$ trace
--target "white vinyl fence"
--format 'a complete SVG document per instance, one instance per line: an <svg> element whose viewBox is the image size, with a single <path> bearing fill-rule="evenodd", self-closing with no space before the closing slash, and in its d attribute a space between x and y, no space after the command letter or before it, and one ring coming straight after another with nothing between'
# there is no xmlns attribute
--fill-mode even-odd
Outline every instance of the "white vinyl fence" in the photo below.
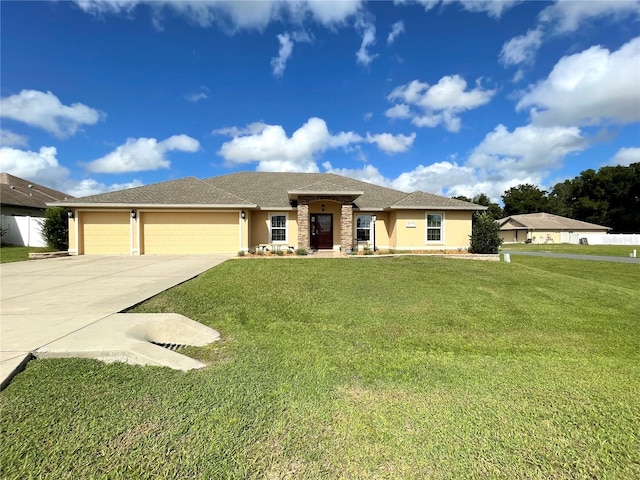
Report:
<svg viewBox="0 0 640 480"><path fill-rule="evenodd" d="M574 243L576 244L580 243L580 239L585 238L589 245L640 245L640 234L593 234L581 233L571 235L570 243ZM576 237L580 237L577 240Z"/></svg>
<svg viewBox="0 0 640 480"><path fill-rule="evenodd" d="M41 217L21 216L9 216L1 215L1 230L7 232L0 238L0 242L4 245L30 246L35 247L44 247L46 243L41 233L42 225L45 219Z"/></svg>

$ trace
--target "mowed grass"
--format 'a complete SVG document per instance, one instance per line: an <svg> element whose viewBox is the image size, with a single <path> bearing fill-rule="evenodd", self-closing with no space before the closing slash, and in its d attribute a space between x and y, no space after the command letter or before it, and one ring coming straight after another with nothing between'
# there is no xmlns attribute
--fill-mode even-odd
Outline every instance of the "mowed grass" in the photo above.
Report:
<svg viewBox="0 0 640 480"><path fill-rule="evenodd" d="M3 245L0 249L0 263L5 263L29 260L29 253L43 250L42 248L34 247L15 246L11 246Z"/></svg>
<svg viewBox="0 0 640 480"><path fill-rule="evenodd" d="M636 265L514 256L511 264L418 257L367 259L258 259L230 261L135 308L136 312L178 312L220 330L223 342L203 348L189 348L186 353L209 364L205 369L185 373L162 368L107 364L89 360L36 360L1 394L0 464L3 478L382 479L538 478L571 479L587 478L640 479L640 268Z"/></svg>
<svg viewBox="0 0 640 480"><path fill-rule="evenodd" d="M591 255L606 256L618 256L627 257L632 253L635 248L637 256L640 256L640 245L585 245L563 244L503 244L501 250L526 251L539 252L562 253Z"/></svg>

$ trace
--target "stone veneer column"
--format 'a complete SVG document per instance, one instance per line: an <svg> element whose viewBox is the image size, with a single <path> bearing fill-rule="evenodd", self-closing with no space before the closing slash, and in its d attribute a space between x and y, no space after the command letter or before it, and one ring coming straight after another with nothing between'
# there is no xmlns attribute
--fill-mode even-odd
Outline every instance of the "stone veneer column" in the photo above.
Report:
<svg viewBox="0 0 640 480"><path fill-rule="evenodd" d="M342 204L341 209L340 227L341 229L340 243L343 252L352 247L353 241L353 208L351 203L347 204Z"/></svg>
<svg viewBox="0 0 640 480"><path fill-rule="evenodd" d="M310 249L310 242L309 235L310 231L309 222L309 206L306 202L305 204L299 202L297 208L298 237L298 243L297 248L308 250Z"/></svg>

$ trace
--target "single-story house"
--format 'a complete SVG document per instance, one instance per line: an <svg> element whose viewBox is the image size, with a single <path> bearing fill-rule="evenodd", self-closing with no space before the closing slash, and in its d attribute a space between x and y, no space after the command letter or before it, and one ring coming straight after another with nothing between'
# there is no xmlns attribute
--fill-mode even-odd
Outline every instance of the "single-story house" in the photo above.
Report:
<svg viewBox="0 0 640 480"><path fill-rule="evenodd" d="M537 243L578 243L578 239L587 234L606 234L611 228L547 213L532 213L526 214L514 215L497 220L500 227L500 235L504 243L522 243L526 242Z"/></svg>
<svg viewBox="0 0 640 480"><path fill-rule="evenodd" d="M308 250L342 250L367 247L380 249L419 250L464 249L469 246L473 213L487 207L419 191L408 193L328 173L291 173L241 172L200 180L192 177L54 203L69 208L69 250L71 254L119 254L124 255L169 254L235 253L256 248L300 248Z"/></svg>
<svg viewBox="0 0 640 480"><path fill-rule="evenodd" d="M48 202L53 202L73 198L71 195L52 189L7 173L0 173L0 214L6 216L21 216L44 217Z"/></svg>
<svg viewBox="0 0 640 480"><path fill-rule="evenodd" d="M42 227L48 202L68 199L73 197L67 194L15 176L7 173L0 173L0 243L7 245L42 247L47 243L42 234Z"/></svg>

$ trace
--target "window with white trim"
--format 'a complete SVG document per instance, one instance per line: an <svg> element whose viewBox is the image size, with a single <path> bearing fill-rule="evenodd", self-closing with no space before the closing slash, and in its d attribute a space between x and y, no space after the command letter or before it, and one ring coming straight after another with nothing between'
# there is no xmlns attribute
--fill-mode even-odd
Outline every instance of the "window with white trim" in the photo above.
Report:
<svg viewBox="0 0 640 480"><path fill-rule="evenodd" d="M371 215L358 215L356 218L356 237L357 241L370 241L371 237Z"/></svg>
<svg viewBox="0 0 640 480"><path fill-rule="evenodd" d="M443 232L444 224L444 214L440 213L427 213L426 218L426 242L437 242L442 243L444 236Z"/></svg>
<svg viewBox="0 0 640 480"><path fill-rule="evenodd" d="M270 214L270 242L275 243L280 243L278 242L286 243L287 239L287 214Z"/></svg>

